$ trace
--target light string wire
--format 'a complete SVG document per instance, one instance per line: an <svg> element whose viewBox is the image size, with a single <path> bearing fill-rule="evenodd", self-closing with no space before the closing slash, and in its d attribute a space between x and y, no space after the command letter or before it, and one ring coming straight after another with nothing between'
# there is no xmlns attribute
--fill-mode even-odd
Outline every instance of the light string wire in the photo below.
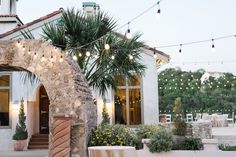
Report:
<svg viewBox="0 0 236 157"><path fill-rule="evenodd" d="M212 42L213 39L213 41L220 40L230 38L236 37L236 34L232 35L230 35L218 37L209 39L201 40L194 41L181 43L179 44L172 44L168 45L158 46L155 48L163 48L178 47L187 45L200 44L198 43Z"/></svg>

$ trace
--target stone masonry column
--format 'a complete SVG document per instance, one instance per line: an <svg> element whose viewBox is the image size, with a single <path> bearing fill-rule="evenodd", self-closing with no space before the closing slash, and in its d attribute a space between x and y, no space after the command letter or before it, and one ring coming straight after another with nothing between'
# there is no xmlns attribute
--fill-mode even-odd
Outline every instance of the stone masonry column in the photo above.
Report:
<svg viewBox="0 0 236 157"><path fill-rule="evenodd" d="M63 115L59 114L61 115L54 115L53 118L52 135L52 140L50 144L50 157L70 157L70 150L71 152L70 146L71 128L71 122L72 118L71 116Z"/></svg>

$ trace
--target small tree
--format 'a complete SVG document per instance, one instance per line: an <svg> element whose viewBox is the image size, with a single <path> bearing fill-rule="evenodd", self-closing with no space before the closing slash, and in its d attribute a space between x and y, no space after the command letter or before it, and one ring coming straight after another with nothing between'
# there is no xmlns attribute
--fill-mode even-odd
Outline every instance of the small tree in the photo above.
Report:
<svg viewBox="0 0 236 157"><path fill-rule="evenodd" d="M175 128L174 128L173 132L175 135L184 136L186 135L186 124L184 120L182 118L182 107L181 98L177 97L179 98L176 98L174 106L173 111L175 114L174 120L174 124Z"/></svg>
<svg viewBox="0 0 236 157"><path fill-rule="evenodd" d="M28 133L26 127L26 123L25 125L26 118L24 110L24 102L23 98L22 98L19 111L19 120L17 125L16 126L15 134L13 136L13 140L24 140L28 138Z"/></svg>
<svg viewBox="0 0 236 157"><path fill-rule="evenodd" d="M106 101L102 101L104 102L103 105L102 118L101 126L102 125L109 124L110 123L110 119L109 115L107 111L106 105Z"/></svg>

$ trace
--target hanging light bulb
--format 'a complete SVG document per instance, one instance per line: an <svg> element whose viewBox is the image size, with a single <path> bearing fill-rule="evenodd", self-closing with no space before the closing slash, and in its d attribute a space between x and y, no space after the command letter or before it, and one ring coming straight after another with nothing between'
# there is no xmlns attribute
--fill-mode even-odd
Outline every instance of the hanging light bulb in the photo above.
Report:
<svg viewBox="0 0 236 157"><path fill-rule="evenodd" d="M111 59L114 60L115 58L114 54L113 56L112 54Z"/></svg>
<svg viewBox="0 0 236 157"><path fill-rule="evenodd" d="M130 61L131 60L133 59L133 55L131 53L129 56Z"/></svg>
<svg viewBox="0 0 236 157"><path fill-rule="evenodd" d="M110 45L109 44L105 44L104 48L105 46L105 50L109 50L110 49Z"/></svg>
<svg viewBox="0 0 236 157"><path fill-rule="evenodd" d="M94 56L96 60L97 59L99 58L99 54L97 54Z"/></svg>
<svg viewBox="0 0 236 157"><path fill-rule="evenodd" d="M73 60L77 61L78 58L77 57L75 53L73 56Z"/></svg>
<svg viewBox="0 0 236 157"><path fill-rule="evenodd" d="M45 60L45 58L44 53L41 58L41 61L44 62Z"/></svg>
<svg viewBox="0 0 236 157"><path fill-rule="evenodd" d="M20 47L21 45L21 43L19 39L17 42L17 46Z"/></svg>
<svg viewBox="0 0 236 157"><path fill-rule="evenodd" d="M211 48L212 52L213 52L217 51L215 49L214 39L212 39L212 48L211 46L212 50Z"/></svg>
<svg viewBox="0 0 236 157"><path fill-rule="evenodd" d="M31 50L29 48L28 52L29 56L31 54Z"/></svg>
<svg viewBox="0 0 236 157"><path fill-rule="evenodd" d="M157 20L158 18L159 20L161 16L161 12L160 5L159 3L160 3L159 1L157 5L158 5L157 15L156 13Z"/></svg>
<svg viewBox="0 0 236 157"><path fill-rule="evenodd" d="M61 56L59 60L59 62L63 62L63 56Z"/></svg>
<svg viewBox="0 0 236 157"><path fill-rule="evenodd" d="M131 39L132 37L130 27L129 29L130 22L128 22L128 28L126 33L126 37L127 39Z"/></svg>
<svg viewBox="0 0 236 157"><path fill-rule="evenodd" d="M88 51L86 53L87 58L88 57L92 54Z"/></svg>
<svg viewBox="0 0 236 157"><path fill-rule="evenodd" d="M180 54L182 54L182 44L180 44L179 53Z"/></svg>
<svg viewBox="0 0 236 157"><path fill-rule="evenodd" d="M25 51L25 46L24 47L23 45L22 50Z"/></svg>
<svg viewBox="0 0 236 157"><path fill-rule="evenodd" d="M37 54L35 50L34 57L35 60L37 58Z"/></svg>
<svg viewBox="0 0 236 157"><path fill-rule="evenodd" d="M154 50L153 54L154 52L153 57L156 59L157 58L156 49L154 46Z"/></svg>
<svg viewBox="0 0 236 157"><path fill-rule="evenodd" d="M69 51L66 51L66 55L70 54L69 53Z"/></svg>
<svg viewBox="0 0 236 157"><path fill-rule="evenodd" d="M53 62L53 56L51 54L50 61Z"/></svg>
<svg viewBox="0 0 236 157"><path fill-rule="evenodd" d="M80 56L78 57L82 57L82 53L77 54Z"/></svg>

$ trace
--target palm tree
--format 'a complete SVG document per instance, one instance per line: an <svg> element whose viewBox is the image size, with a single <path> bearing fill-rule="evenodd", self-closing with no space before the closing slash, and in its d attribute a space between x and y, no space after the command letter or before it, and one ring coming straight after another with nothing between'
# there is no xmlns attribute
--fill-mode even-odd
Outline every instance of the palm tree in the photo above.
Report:
<svg viewBox="0 0 236 157"><path fill-rule="evenodd" d="M114 30L115 30L117 25L115 21L106 14L102 13L103 12L99 13L95 16L87 17L78 11L73 9L63 12L62 19L63 25L52 24L48 24L43 28L44 36L43 34L44 39L50 41L53 45L62 49L78 57L77 61L88 82L89 86L99 93L98 94L104 98L105 95L108 89L116 89L116 79L117 77L125 79L126 78L129 80L134 79L133 75L134 73L141 76L144 75L145 67L141 62L140 50L143 46L143 42L138 41L141 35L139 34L134 35L132 39L127 39L121 35L117 34ZM110 45L110 49L106 50L104 47L105 43ZM88 50L91 54L90 56L85 56Z"/></svg>

